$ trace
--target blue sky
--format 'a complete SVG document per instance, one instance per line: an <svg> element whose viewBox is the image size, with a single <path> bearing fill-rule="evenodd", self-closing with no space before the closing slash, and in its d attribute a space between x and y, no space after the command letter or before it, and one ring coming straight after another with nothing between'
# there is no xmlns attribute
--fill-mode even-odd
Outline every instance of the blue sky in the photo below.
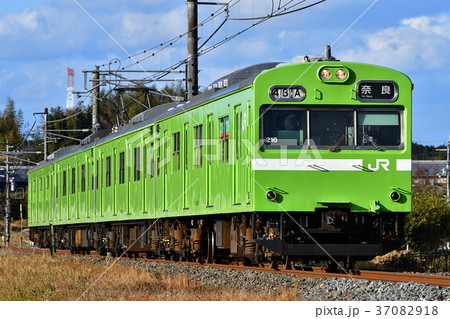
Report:
<svg viewBox="0 0 450 319"><path fill-rule="evenodd" d="M316 6L290 15L271 19L218 48L200 57L200 84L206 86L215 79L242 67L261 62L276 61L289 61L297 55L321 53L325 44L333 44L332 54L340 60L370 63L391 67L408 75L415 85L413 100L413 140L420 143L438 145L447 139L450 133L450 73L446 70L450 62L450 2L446 0L414 1L406 0L328 0ZM32 112L42 112L45 107L66 106L67 67L75 68L75 90L83 90L83 70L91 70L96 65L103 65L115 58L121 59L144 50L185 32L186 26L186 1L142 0L125 1L121 0L33 0L3 1L0 10L0 105L2 109L9 95L24 112L26 122L33 123ZM148 69L164 68L183 59L186 54L186 40L183 38L170 48L141 64ZM272 0L242 0L230 11L230 17L248 17L265 15L271 7ZM241 21L228 21L211 41L213 43L231 35L249 24ZM223 14L199 29L200 43L223 21ZM199 11L199 22L218 7L202 6ZM122 66L130 65L133 61L127 59L122 62ZM305 5L315 1L306 0Z"/></svg>

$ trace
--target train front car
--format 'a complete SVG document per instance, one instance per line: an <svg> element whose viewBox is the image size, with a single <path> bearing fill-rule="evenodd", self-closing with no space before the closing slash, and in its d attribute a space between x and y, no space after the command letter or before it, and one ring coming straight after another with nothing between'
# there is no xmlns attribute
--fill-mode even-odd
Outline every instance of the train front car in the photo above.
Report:
<svg viewBox="0 0 450 319"><path fill-rule="evenodd" d="M404 244L404 218L411 208L411 94L413 86L409 78L398 71L372 65L328 60L284 65L263 72L254 81L255 120L255 133L260 139L252 164L255 193L255 218L253 238L270 254L278 256L301 257L311 261L329 259L342 260L345 265L349 261L368 259L383 254Z"/></svg>

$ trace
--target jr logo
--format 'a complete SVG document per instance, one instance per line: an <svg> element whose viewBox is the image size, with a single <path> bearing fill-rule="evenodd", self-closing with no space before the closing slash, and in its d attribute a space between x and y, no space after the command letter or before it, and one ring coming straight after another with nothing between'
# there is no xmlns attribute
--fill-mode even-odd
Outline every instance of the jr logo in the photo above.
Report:
<svg viewBox="0 0 450 319"><path fill-rule="evenodd" d="M381 166L385 171L389 171L389 167L388 169L389 164L389 160L387 159L377 159L376 162L376 166L373 168L371 164L368 164L368 168L372 171L378 171L380 167Z"/></svg>

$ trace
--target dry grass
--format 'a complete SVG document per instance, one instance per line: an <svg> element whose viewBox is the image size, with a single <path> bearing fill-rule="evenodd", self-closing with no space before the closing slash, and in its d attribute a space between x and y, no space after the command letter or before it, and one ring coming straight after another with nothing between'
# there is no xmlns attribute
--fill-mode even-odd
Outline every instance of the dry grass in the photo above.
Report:
<svg viewBox="0 0 450 319"><path fill-rule="evenodd" d="M21 235L20 231L21 229L21 225L20 220L12 220L11 223L11 229L10 246L15 247L20 247L20 241ZM22 226L23 232L23 241L22 239L23 246L21 247L27 248L31 247L29 244L29 233L28 222L27 220L23 220ZM3 228L4 223L2 219L0 222L0 228ZM5 243L1 239L0 245L1 247ZM3 232L1 232L2 237L3 236Z"/></svg>
<svg viewBox="0 0 450 319"><path fill-rule="evenodd" d="M286 290L279 294L269 293L257 293L238 291L229 289L208 287L198 284L196 280L181 276L175 278L167 277L157 272L141 271L133 267L126 267L115 265L97 281L109 265L102 263L65 256L58 256L53 260L50 256L28 255L11 253L0 255L0 300L78 300L138 300L176 300L180 301L195 300L233 300L241 300L245 301L254 300L296 300L296 289ZM92 288L88 288L95 282Z"/></svg>

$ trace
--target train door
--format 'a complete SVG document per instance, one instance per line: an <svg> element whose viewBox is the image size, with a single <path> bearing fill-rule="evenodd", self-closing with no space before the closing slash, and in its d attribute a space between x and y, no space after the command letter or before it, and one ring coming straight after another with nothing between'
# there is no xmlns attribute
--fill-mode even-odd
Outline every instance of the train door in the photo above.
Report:
<svg viewBox="0 0 450 319"><path fill-rule="evenodd" d="M116 156L117 165L115 171L119 173L117 173L117 178L115 178L116 183L119 182L115 186L115 214L120 215L127 214L129 210L128 203L129 203L128 198L129 194L128 185L128 177L127 172L128 172L127 168L129 164L130 159L126 156L127 154L127 150L122 148L117 157L117 154Z"/></svg>
<svg viewBox="0 0 450 319"><path fill-rule="evenodd" d="M241 132L241 123L242 113L240 110L240 105L236 105L234 108L234 114L233 118L234 130L233 139L234 143L232 143L233 148L231 157L233 170L233 204L241 204L241 195L240 191L241 185L240 177L242 174L242 167L240 159L241 155L241 137L242 139Z"/></svg>
<svg viewBox="0 0 450 319"><path fill-rule="evenodd" d="M93 218L95 218L95 210L96 212L95 203L95 194L96 192L94 186L95 188L95 161L93 155L93 150L91 150L91 157L89 163L89 179L88 177L90 187L89 188L89 206L87 210L87 217L90 218L92 213Z"/></svg>
<svg viewBox="0 0 450 319"><path fill-rule="evenodd" d="M136 214L142 212L142 168L141 164L142 160L142 150L141 145L142 144L139 143L131 145L132 162L131 165L132 173L130 185L131 185L130 190L130 213Z"/></svg>
<svg viewBox="0 0 450 319"><path fill-rule="evenodd" d="M147 155L148 149L146 142L145 144L145 139L143 139L142 148L143 146L142 159L142 180L141 184L142 188L141 205L141 209L142 213L147 211L146 207L147 197L147 171L148 167L147 163L148 153Z"/></svg>
<svg viewBox="0 0 450 319"><path fill-rule="evenodd" d="M60 194L60 179L59 181L60 176L60 172L59 165L56 165L54 173L54 178L55 182L54 187L55 191L54 195L55 199L55 221L61 220L61 215Z"/></svg>
<svg viewBox="0 0 450 319"><path fill-rule="evenodd" d="M48 175L48 193L47 198L48 196L49 217L49 221L54 222L54 202L53 193L54 195L53 188L53 174L54 176L53 170L51 170Z"/></svg>
<svg viewBox="0 0 450 319"><path fill-rule="evenodd" d="M158 137L156 141L156 158L155 169L156 173L155 182L155 190L154 194L155 196L154 200L155 204L155 215L157 210L162 209L162 192L161 171L161 152L162 154L161 145L161 139L159 135L159 126L157 126Z"/></svg>
<svg viewBox="0 0 450 319"><path fill-rule="evenodd" d="M77 215L76 206L76 166L77 161L73 166L69 166L67 178L68 179L67 184L67 188L68 208L68 218L69 220L74 219L76 219Z"/></svg>
<svg viewBox="0 0 450 319"><path fill-rule="evenodd" d="M76 190L75 188L76 195L75 193L76 199L76 217L78 220L82 216L82 212L84 212L85 201L84 197L84 193L82 187L83 180L82 171L82 166L79 161L77 161L76 166ZM81 158L83 163L84 162L83 158ZM84 155L81 156L84 157Z"/></svg>
<svg viewBox="0 0 450 319"><path fill-rule="evenodd" d="M94 178L95 187L94 189L95 193L94 197L95 207L96 218L100 217L103 215L102 208L102 186L101 181L102 183L101 169L102 155L99 151L96 158L95 159L95 180Z"/></svg>
<svg viewBox="0 0 450 319"><path fill-rule="evenodd" d="M111 195L112 197L111 204L112 202L111 213L114 216L118 215L117 214L117 182L117 170L116 172L117 166L117 148L114 148L112 154L112 164L111 162L112 167L110 168L111 174Z"/></svg>
<svg viewBox="0 0 450 319"><path fill-rule="evenodd" d="M247 103L247 108L244 108L244 111L242 115L242 136L243 138L242 143L244 143L242 150L242 166L244 171L242 175L243 189L242 189L246 203L250 205L251 191L252 179L251 170L251 166L252 155L251 151L254 146L253 143L254 139L252 135L253 130L251 129L254 125L253 122L251 108L251 104L249 100Z"/></svg>
<svg viewBox="0 0 450 319"><path fill-rule="evenodd" d="M145 177L144 181L145 187L144 194L145 198L144 205L144 210L149 214L149 218L151 218L155 209L155 204L154 200L155 194L155 177L154 173L155 153L155 147L153 131L154 129L153 125L150 129L150 135L144 139L145 151L144 150L145 156L145 164L144 173Z"/></svg>
<svg viewBox="0 0 450 319"><path fill-rule="evenodd" d="M209 114L207 117L207 140L206 163L206 201L206 206L211 208L212 204L212 193L213 195L212 188L212 159L214 158L213 153L214 130L213 114Z"/></svg>
<svg viewBox="0 0 450 319"><path fill-rule="evenodd" d="M184 133L183 154L183 163L182 167L183 175L183 190L182 188L183 196L183 208L187 208L189 207L188 196L189 195L187 190L190 187L189 182L189 160L188 162L189 156L188 158L190 148L189 147L189 123L185 123L184 126Z"/></svg>
<svg viewBox="0 0 450 319"><path fill-rule="evenodd" d="M102 183L101 181L102 195L102 216L112 216L112 207L113 203L112 192L112 157L110 153L108 154L102 154L101 173Z"/></svg>
<svg viewBox="0 0 450 319"><path fill-rule="evenodd" d="M163 141L163 148L164 152L163 157L164 155L163 162L164 160L163 171L163 209L165 212L168 208L168 179L169 157L169 141L168 130L164 130Z"/></svg>

